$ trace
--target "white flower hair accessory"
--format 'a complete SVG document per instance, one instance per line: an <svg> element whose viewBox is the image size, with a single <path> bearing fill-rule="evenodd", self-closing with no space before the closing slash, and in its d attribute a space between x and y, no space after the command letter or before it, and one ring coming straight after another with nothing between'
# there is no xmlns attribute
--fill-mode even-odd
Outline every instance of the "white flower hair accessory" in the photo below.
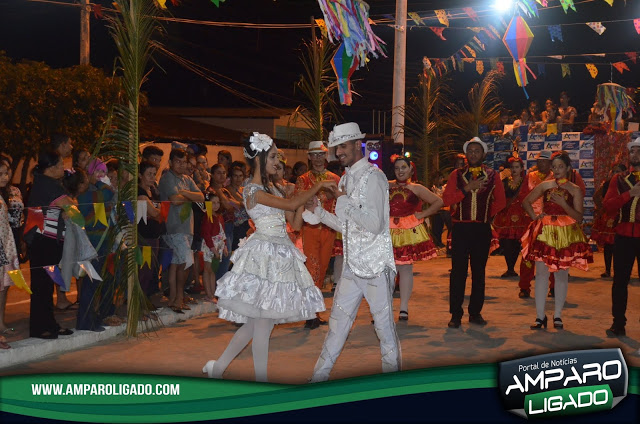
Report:
<svg viewBox="0 0 640 424"><path fill-rule="evenodd" d="M249 139L251 149L255 152L252 156L246 149L243 149L245 157L249 159L255 158L258 153L262 151L266 151L270 149L273 143L272 138L265 134L262 134L257 132L253 132L253 135Z"/></svg>

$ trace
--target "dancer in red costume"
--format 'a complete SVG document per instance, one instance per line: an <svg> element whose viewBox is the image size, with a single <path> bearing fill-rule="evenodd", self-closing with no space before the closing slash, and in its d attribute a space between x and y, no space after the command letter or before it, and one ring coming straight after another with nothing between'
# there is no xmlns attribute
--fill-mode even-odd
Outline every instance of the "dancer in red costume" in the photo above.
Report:
<svg viewBox="0 0 640 424"><path fill-rule="evenodd" d="M396 179L389 182L390 228L396 267L398 271L401 303L400 305L399 320L408 320L408 304L413 286L413 262L431 259L437 256L437 249L424 224L424 218L435 214L443 205L442 199L420 184L412 183L411 178L414 169L410 161L405 157L398 157L394 162L394 167ZM422 202L428 203L430 207L423 211Z"/></svg>
<svg viewBox="0 0 640 424"><path fill-rule="evenodd" d="M522 239L523 247L522 253L524 259L535 262L536 282L535 298L536 304L536 320L531 329L547 328L547 318L544 311L550 272L555 274L555 308L553 322L554 328L563 329L561 316L568 289L568 268L572 266L584 270L588 270L588 264L593 262L592 252L580 225L583 218L583 197L581 188L568 180L571 170L571 162L567 153L563 152L554 156L551 167L555 180L546 181L536 187L523 201L523 206L533 221ZM542 213L536 215L531 203L541 197L543 198Z"/></svg>
<svg viewBox="0 0 640 424"><path fill-rule="evenodd" d="M503 183L507 200L507 206L495 216L493 223L494 230L498 235L504 254L507 267L507 271L500 277L505 278L518 276L514 268L521 249L520 239L526 230L531 220L522 207L522 202L529 192L526 176L522 159L518 157L511 157L508 161L511 172L511 176L503 180Z"/></svg>

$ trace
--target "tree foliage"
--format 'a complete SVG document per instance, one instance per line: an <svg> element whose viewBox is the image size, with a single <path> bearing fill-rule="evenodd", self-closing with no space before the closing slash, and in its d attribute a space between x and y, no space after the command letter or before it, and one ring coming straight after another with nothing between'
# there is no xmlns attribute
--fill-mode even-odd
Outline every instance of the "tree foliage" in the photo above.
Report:
<svg viewBox="0 0 640 424"><path fill-rule="evenodd" d="M119 79L106 76L102 70L87 65L60 69L54 69L42 62L24 61L16 63L0 51L0 150L12 156L16 165L23 158L35 158L41 147L48 142L51 135L56 132L69 134L77 145L89 146L100 137L111 108L118 97L119 89Z"/></svg>

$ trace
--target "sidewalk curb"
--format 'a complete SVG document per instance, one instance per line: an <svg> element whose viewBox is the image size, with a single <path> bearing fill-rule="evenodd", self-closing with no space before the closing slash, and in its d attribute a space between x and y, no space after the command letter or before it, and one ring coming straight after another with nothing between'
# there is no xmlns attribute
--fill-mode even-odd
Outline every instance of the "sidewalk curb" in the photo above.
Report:
<svg viewBox="0 0 640 424"><path fill-rule="evenodd" d="M12 348L0 351L0 370L43 359L48 355L59 354L86 347L118 336L126 333L126 323L118 326L105 326L105 331L97 332L86 330L74 330L74 334L69 336L61 336L57 339L49 340L30 338L9 343ZM184 314L177 314L166 306L156 311L160 321L153 321L154 326L147 326L142 322L138 323L140 333L152 332L159 328L168 326L200 315L217 312L215 303L200 301L196 304L190 305L191 310L184 310Z"/></svg>

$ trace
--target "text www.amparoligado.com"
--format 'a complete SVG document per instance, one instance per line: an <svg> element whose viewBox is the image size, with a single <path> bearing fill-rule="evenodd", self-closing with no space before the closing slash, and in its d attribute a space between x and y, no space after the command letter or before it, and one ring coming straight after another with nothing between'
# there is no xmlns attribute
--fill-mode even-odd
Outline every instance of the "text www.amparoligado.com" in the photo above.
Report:
<svg viewBox="0 0 640 424"><path fill-rule="evenodd" d="M83 383L65 384L63 383L51 384L38 383L40 384L31 384L32 395L37 396L180 396L180 384L138 384L116 383L111 384Z"/></svg>

